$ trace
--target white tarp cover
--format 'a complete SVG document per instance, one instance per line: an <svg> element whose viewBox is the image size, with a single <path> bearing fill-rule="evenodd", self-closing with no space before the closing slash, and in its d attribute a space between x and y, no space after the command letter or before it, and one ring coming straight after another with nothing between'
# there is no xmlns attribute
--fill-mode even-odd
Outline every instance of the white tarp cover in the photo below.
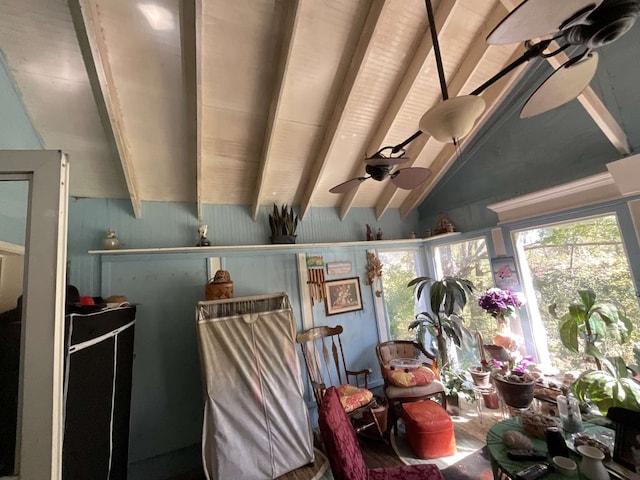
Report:
<svg viewBox="0 0 640 480"><path fill-rule="evenodd" d="M295 322L286 292L278 294L203 302L199 302L197 312L197 330L205 396L203 434L203 464L208 480L249 480L272 479L314 461L312 433L309 415L303 397L303 386L298 358L295 348Z"/></svg>

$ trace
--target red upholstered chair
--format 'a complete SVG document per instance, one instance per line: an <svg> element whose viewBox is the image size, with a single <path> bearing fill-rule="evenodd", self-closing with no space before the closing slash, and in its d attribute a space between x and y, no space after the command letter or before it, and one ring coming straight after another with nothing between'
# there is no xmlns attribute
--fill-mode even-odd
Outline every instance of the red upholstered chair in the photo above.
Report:
<svg viewBox="0 0 640 480"><path fill-rule="evenodd" d="M355 432L343 408L335 386L327 389L319 411L319 427L333 476L335 480L440 480L444 479L438 467L432 464L405 465L386 468L367 468L360 450Z"/></svg>

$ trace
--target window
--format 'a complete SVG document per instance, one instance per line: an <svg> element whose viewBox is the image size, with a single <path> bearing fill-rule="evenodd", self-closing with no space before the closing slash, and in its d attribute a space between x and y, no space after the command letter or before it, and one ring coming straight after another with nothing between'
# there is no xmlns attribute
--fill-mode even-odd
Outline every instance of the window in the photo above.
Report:
<svg viewBox="0 0 640 480"><path fill-rule="evenodd" d="M487 248L486 239L482 237L433 247L433 254L435 266L436 277L453 276L464 278L469 280L475 285L476 295L493 286L490 263ZM479 331L484 339L491 338L496 331L496 321L477 305L476 297L468 299L467 305L462 313L466 326L472 334ZM458 352L461 367L466 368L474 364L478 364L480 352L476 348L470 347Z"/></svg>
<svg viewBox="0 0 640 480"><path fill-rule="evenodd" d="M584 369L585 356L571 353L562 345L559 335L559 320L549 312L549 305L556 303L558 317L566 313L571 302L579 300L577 290L592 288L596 294L596 301L613 303L624 312L634 323L632 342L639 340L638 320L640 312L626 254L615 214L611 214L578 221L534 228L513 233L527 299L533 335L539 361L548 362L562 370L573 369ZM609 355L623 355L628 364L633 362L631 344L621 347L616 343L610 343L602 349Z"/></svg>
<svg viewBox="0 0 640 480"><path fill-rule="evenodd" d="M413 289L406 287L411 280L419 275L417 266L419 256L417 250L401 250L399 251L378 251L378 257L383 266L382 281L384 289L384 302L386 306L390 339L395 340L415 340L415 332L408 330L409 324L415 319L415 315L418 311Z"/></svg>

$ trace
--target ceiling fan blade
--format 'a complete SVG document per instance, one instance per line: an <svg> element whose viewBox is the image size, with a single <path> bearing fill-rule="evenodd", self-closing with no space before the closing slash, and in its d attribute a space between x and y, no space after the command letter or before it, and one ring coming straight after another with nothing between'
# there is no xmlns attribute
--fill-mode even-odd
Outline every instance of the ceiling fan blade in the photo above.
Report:
<svg viewBox="0 0 640 480"><path fill-rule="evenodd" d="M352 179L335 186L328 191L331 193L346 193L354 188L369 177L357 177Z"/></svg>
<svg viewBox="0 0 640 480"><path fill-rule="evenodd" d="M411 159L408 157L402 157L404 156L396 157L373 156L364 160L366 164L370 165L379 166L391 166L400 164L408 161Z"/></svg>
<svg viewBox="0 0 640 480"><path fill-rule="evenodd" d="M430 169L421 167L411 167L409 168L399 169L391 175L391 181L399 188L409 190L415 188L426 180L432 173Z"/></svg>
<svg viewBox="0 0 640 480"><path fill-rule="evenodd" d="M563 28L565 23L578 13L576 20L583 18L601 4L604 0L526 0L507 15L487 37L487 43L492 44L509 44L518 43L558 32Z"/></svg>
<svg viewBox="0 0 640 480"><path fill-rule="evenodd" d="M564 104L577 97L588 85L595 74L598 63L598 53L592 53L581 60L568 66L564 66L571 63L572 59L554 71L536 90L530 97L525 104L520 113L520 118L528 118L546 112Z"/></svg>

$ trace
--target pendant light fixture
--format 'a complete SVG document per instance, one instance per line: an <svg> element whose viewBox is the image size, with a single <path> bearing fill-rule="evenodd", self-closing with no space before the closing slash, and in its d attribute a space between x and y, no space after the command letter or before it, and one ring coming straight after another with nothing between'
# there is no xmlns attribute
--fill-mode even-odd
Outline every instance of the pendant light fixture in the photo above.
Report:
<svg viewBox="0 0 640 480"><path fill-rule="evenodd" d="M428 134L440 142L447 143L451 142L457 145L458 141L469 133L477 120L483 113L486 105L484 99L476 95L459 96L449 100L434 16L431 0L425 0L435 59L439 77L442 97L442 102L433 107L424 114L419 123L419 127L421 131Z"/></svg>

